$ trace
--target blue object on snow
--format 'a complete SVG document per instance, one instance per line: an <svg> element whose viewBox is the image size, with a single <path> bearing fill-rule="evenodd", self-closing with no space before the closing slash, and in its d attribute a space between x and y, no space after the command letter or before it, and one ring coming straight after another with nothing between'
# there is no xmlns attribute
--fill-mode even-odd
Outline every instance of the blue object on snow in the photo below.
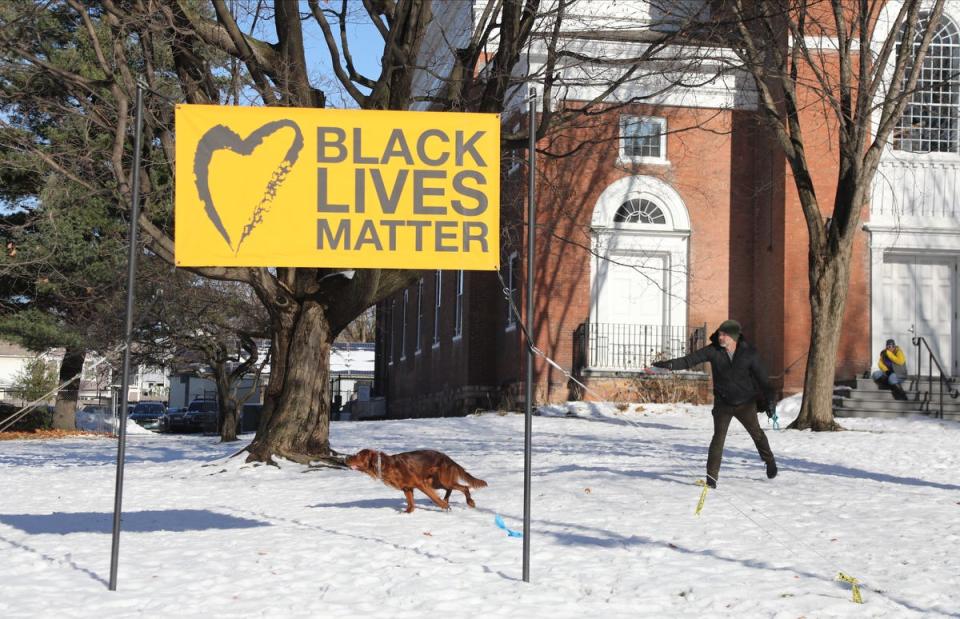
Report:
<svg viewBox="0 0 960 619"><path fill-rule="evenodd" d="M502 517L498 513L494 519L496 526L505 531L509 537L521 537L523 536L522 532L515 531L510 529L506 526Z"/></svg>
<svg viewBox="0 0 960 619"><path fill-rule="evenodd" d="M775 412L772 418L772 423L773 429L778 430L780 429L779 421L779 417Z"/></svg>

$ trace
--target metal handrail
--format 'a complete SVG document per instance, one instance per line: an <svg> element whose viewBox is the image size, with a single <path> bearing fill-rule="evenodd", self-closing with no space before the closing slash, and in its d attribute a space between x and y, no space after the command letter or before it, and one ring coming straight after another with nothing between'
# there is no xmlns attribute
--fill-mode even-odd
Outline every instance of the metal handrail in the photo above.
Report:
<svg viewBox="0 0 960 619"><path fill-rule="evenodd" d="M574 332L574 372L578 373L585 369L594 369L633 372L642 370L657 360L679 357L707 345L706 324L696 327L683 327L659 324L605 323L582 323Z"/></svg>
<svg viewBox="0 0 960 619"><path fill-rule="evenodd" d="M947 395L954 399L960 397L960 390L953 388L953 384L952 377L945 372L936 356L923 336L916 336L911 339L913 343L917 348L917 361L918 365L917 378L918 392L922 376L922 364L923 356L921 355L922 347L925 347L928 353L928 372L927 376L928 390L926 393L927 410L930 410L930 401L932 394L933 371L934 365L939 372L938 387L939 385L938 413L937 417L943 419L944 385L945 383L948 391Z"/></svg>

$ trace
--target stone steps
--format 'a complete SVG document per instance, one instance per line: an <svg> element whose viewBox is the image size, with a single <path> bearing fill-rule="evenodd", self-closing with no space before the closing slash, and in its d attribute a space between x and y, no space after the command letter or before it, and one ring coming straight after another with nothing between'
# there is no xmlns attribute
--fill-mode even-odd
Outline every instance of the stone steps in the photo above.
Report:
<svg viewBox="0 0 960 619"><path fill-rule="evenodd" d="M889 389L879 387L872 379L860 377L856 382L856 387L837 386L834 391L834 417L872 417L893 418L919 414L934 416L940 416L940 395L939 390L927 395L928 382L922 379L918 381L915 377L909 377L901 384L908 400L896 400ZM943 397L943 419L960 420L960 398L955 399L945 393ZM935 382L933 388L938 389Z"/></svg>

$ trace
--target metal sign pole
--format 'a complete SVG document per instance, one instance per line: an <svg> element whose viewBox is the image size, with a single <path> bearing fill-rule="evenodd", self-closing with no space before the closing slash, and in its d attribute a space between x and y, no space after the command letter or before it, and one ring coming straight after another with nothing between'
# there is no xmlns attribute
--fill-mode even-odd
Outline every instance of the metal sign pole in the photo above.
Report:
<svg viewBox="0 0 960 619"><path fill-rule="evenodd" d="M528 187L527 229L526 318L527 351L526 368L524 455L524 491L523 526L523 558L522 577L524 582L529 582L530 543L531 466L532 460L532 411L534 371L533 366L534 326L533 322L534 304L533 292L535 239L535 211L536 109L537 93L535 88L530 88L528 102L529 106Z"/></svg>
<svg viewBox="0 0 960 619"><path fill-rule="evenodd" d="M116 591L124 466L126 439L127 410L129 389L130 357L134 304L134 290L137 255L137 238L139 210L140 166L142 142L143 90L138 81L136 96L136 109L134 159L132 177L132 195L130 217L128 268L128 285L126 305L125 343L122 372L122 381L120 399L121 405L117 417L119 428L114 510L109 590Z"/></svg>

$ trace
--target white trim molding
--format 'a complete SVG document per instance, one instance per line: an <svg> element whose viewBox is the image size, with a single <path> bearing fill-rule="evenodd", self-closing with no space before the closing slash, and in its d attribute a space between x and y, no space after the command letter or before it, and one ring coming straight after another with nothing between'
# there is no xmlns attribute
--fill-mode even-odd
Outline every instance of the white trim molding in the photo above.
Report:
<svg viewBox="0 0 960 619"><path fill-rule="evenodd" d="M596 230L607 228L623 228L635 230L646 228L658 232L678 234L689 237L690 229L690 218L682 198L674 188L664 181L653 176L635 175L622 178L609 185L601 194L594 209L590 226ZM614 216L622 204L631 198L648 199L662 207L667 220L666 225L618 224L614 223Z"/></svg>
<svg viewBox="0 0 960 619"><path fill-rule="evenodd" d="M600 287L599 275L606 260L616 260L620 257L662 256L664 265L663 282L665 298L663 324L675 327L687 327L688 270L687 266L690 231L690 219L685 204L675 189L661 179L640 175L621 178L607 187L598 199L593 213L591 227L593 231L593 257L591 261L591 297L590 322L597 322ZM623 202L635 198L650 200L661 208L666 220L664 224L614 223L614 217ZM655 273L645 277L658 278Z"/></svg>

